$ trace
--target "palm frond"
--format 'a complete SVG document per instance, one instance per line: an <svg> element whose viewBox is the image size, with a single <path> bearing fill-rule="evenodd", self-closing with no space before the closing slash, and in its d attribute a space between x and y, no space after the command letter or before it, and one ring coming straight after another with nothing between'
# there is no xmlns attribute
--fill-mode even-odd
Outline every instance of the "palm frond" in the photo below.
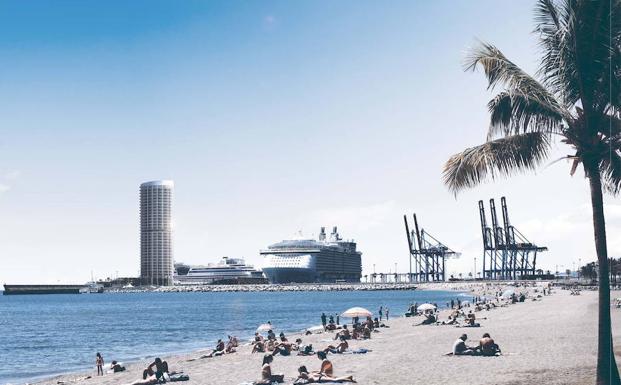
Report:
<svg viewBox="0 0 621 385"><path fill-rule="evenodd" d="M602 185L606 191L613 195L617 195L621 190L621 154L617 151L611 151L608 156L601 157L600 166L600 172L602 176Z"/></svg>
<svg viewBox="0 0 621 385"><path fill-rule="evenodd" d="M487 142L481 145L467 149L460 153L452 156L445 164L443 172L443 181L454 194L463 189L473 187L488 178L506 177L518 172L533 170L545 160L548 156L550 146L549 135L539 132L530 132L523 134L513 135Z"/></svg>
<svg viewBox="0 0 621 385"><path fill-rule="evenodd" d="M507 90L500 93L487 104L491 115L490 126L488 133L488 141L500 135L507 135L531 132L562 133L562 121L571 119L568 112L558 105L555 100L543 99L538 98L536 94L528 94L511 90Z"/></svg>

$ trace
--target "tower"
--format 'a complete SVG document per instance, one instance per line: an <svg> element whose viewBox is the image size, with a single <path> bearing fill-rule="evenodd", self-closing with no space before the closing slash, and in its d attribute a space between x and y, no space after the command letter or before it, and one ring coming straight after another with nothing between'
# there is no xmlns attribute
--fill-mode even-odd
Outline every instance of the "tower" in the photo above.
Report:
<svg viewBox="0 0 621 385"><path fill-rule="evenodd" d="M141 274L141 284L162 285L173 285L173 270L172 223L171 207L174 184L171 180L143 182L140 186L140 224Z"/></svg>

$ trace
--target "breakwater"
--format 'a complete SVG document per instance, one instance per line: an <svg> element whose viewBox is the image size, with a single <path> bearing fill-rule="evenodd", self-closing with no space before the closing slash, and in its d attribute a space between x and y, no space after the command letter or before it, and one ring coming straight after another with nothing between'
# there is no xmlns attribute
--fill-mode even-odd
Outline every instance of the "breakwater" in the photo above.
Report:
<svg viewBox="0 0 621 385"><path fill-rule="evenodd" d="M167 286L152 288L136 287L138 288L118 288L108 289L105 291L114 293L133 292L233 292L315 292L338 291L375 291L398 290L415 290L417 285L408 283L353 283L349 284L345 283L339 284L257 284L227 285L183 285Z"/></svg>

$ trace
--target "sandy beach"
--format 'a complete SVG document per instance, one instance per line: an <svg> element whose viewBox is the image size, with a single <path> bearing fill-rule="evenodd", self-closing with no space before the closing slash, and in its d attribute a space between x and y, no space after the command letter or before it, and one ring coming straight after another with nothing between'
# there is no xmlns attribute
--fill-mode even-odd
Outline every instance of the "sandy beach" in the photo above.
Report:
<svg viewBox="0 0 621 385"><path fill-rule="evenodd" d="M350 342L351 349L365 348L373 351L366 354L329 355L337 376L352 375L360 384L531 384L535 383L558 384L588 384L594 381L596 360L597 296L596 291L584 291L578 296L571 296L568 291L557 289L551 296L477 313L481 328L457 328L453 326L413 326L420 318L395 317L388 321L389 328L383 328L369 340ZM205 352L194 352L183 355L162 357L168 361L171 371L182 371L191 378L182 384L243 384L258 380L260 376L262 354L251 354L251 346L240 346L237 353L214 358L196 359ZM40 382L40 384L60 384L103 385L126 384L141 378L141 371L149 362L144 361L127 365L127 372L95 377L94 372L60 376ZM502 349L502 357L453 357L443 355L451 350L453 342L463 333L469 334L468 344L474 345L484 332L490 333ZM319 369L320 361L315 357L293 356L286 357L276 356L272 366L273 373L285 373L285 383L292 383L300 365L305 365L311 370ZM617 360L621 363L621 310L612 308L613 330ZM302 337L305 344L312 343L315 349L324 347L333 342L334 333L328 332ZM613 297L621 297L621 292L612 292ZM292 342L298 335L288 335ZM446 319L446 310L439 319Z"/></svg>

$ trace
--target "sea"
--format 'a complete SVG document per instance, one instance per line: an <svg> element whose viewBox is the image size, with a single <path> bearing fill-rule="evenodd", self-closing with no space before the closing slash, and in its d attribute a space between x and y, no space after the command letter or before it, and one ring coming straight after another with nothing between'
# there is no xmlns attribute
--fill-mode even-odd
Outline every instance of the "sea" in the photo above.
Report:
<svg viewBox="0 0 621 385"><path fill-rule="evenodd" d="M0 384L24 384L59 374L94 370L95 353L100 351L106 362L116 360L125 363L152 357L213 347L217 339L235 335L244 340L251 338L259 325L270 321L276 332L296 332L321 324L321 312L331 315L340 314L350 307L361 306L377 314L380 306L390 308L390 317L403 316L411 303L435 303L440 307L466 294L446 291L427 291L410 290L402 291L251 292L186 293L157 293L153 292L64 295L26 295L0 296Z"/></svg>

